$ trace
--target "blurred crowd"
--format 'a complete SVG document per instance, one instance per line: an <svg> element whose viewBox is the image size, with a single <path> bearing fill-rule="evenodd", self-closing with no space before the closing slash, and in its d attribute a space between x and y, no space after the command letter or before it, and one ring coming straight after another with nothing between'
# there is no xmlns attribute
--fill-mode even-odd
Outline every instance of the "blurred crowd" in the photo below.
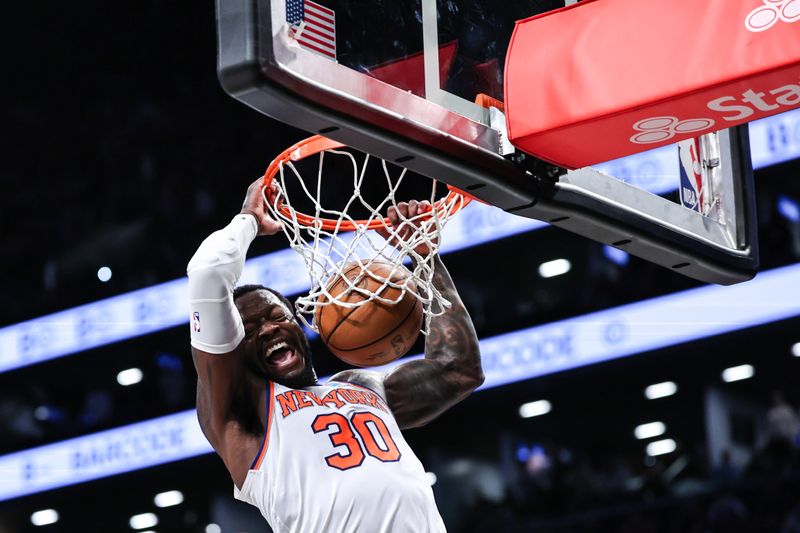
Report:
<svg viewBox="0 0 800 533"><path fill-rule="evenodd" d="M495 462L472 459L446 460L440 469L435 489L440 509L450 530L462 533L504 532L518 533L799 533L800 529L800 429L797 410L786 402L781 394L775 393L773 406L767 411L768 434L743 465L735 464L727 450L712 466L704 441L681 447L674 453L642 460L639 456L567 448L554 443L517 448L514 462Z"/></svg>

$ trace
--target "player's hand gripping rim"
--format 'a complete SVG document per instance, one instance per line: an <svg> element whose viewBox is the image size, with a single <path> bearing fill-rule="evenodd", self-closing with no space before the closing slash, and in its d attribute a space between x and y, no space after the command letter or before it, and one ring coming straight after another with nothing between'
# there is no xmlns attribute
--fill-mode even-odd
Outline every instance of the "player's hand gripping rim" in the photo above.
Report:
<svg viewBox="0 0 800 533"><path fill-rule="evenodd" d="M414 252L422 257L428 256L432 251L429 242L435 246L438 242L438 237L432 241L419 236L421 232L426 232L426 225L421 224L431 218L428 214L434 209L429 201L420 201L412 200L408 202L399 202L394 206L390 206L387 211L387 217L391 226L379 228L374 230L396 248L402 248L409 243L422 238L423 242L413 248Z"/></svg>
<svg viewBox="0 0 800 533"><path fill-rule="evenodd" d="M263 177L259 177L248 187L243 205L240 214L250 214L254 216L257 222L259 236L266 235L273 235L281 231L283 227L282 222L275 220L269 213L265 198L270 195L261 193L264 190ZM277 186L274 182L270 184L270 188L277 192Z"/></svg>

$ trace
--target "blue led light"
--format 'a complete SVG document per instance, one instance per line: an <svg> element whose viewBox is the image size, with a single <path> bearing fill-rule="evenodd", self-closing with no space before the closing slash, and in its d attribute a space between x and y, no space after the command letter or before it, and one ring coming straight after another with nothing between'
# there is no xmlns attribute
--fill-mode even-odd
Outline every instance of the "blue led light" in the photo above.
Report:
<svg viewBox="0 0 800 533"><path fill-rule="evenodd" d="M179 356L169 353L159 353L156 358L156 362L159 368L175 372L180 372L183 368L183 364L182 360Z"/></svg>
<svg viewBox="0 0 800 533"><path fill-rule="evenodd" d="M778 199L777 206L778 212L786 219L795 223L800 222L800 205L794 200L786 196L782 195Z"/></svg>
<svg viewBox="0 0 800 533"><path fill-rule="evenodd" d="M757 169L777 164L800 157L800 110L794 110L749 123L749 130L752 166Z"/></svg>
<svg viewBox="0 0 800 533"><path fill-rule="evenodd" d="M183 412L64 441L6 455L0 457L0 501L144 468L211 452L211 448L200 430L194 409Z"/></svg>
<svg viewBox="0 0 800 533"><path fill-rule="evenodd" d="M627 265L629 261L629 254L623 250L609 245L603 245L603 252L604 256L612 262L619 266L623 267Z"/></svg>
<svg viewBox="0 0 800 533"><path fill-rule="evenodd" d="M525 445L518 446L516 456L517 456L517 460L524 463L529 459L531 454L531 450Z"/></svg>

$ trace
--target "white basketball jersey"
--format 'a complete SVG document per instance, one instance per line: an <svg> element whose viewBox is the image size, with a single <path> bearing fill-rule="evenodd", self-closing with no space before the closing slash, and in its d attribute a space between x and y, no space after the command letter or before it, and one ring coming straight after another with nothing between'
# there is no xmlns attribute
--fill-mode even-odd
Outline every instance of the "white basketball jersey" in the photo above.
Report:
<svg viewBox="0 0 800 533"><path fill-rule="evenodd" d="M445 531L422 465L405 441L381 391L374 391L354 384L330 382L323 385L294 390L275 383L269 383L267 394L267 422L264 443L246 478L241 491L234 487L234 496L257 507L276 533L420 533Z"/></svg>

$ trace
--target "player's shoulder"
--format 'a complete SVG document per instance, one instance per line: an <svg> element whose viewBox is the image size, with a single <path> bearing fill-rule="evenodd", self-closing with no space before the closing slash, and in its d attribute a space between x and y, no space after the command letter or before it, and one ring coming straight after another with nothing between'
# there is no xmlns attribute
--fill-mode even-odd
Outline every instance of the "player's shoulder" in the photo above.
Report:
<svg viewBox="0 0 800 533"><path fill-rule="evenodd" d="M357 369L351 369L337 373L330 378L328 382L343 383L347 383L367 388L378 394L385 399L384 380L385 374L379 372Z"/></svg>

